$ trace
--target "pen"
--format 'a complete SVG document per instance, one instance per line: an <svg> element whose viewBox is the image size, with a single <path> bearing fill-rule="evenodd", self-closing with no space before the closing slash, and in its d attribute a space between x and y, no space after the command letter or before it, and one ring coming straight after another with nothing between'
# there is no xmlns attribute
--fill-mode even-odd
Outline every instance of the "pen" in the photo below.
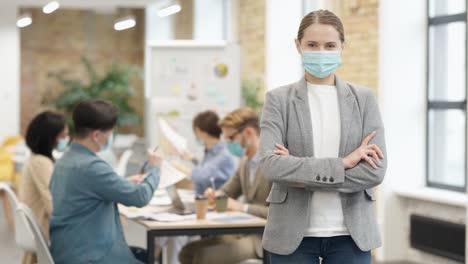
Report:
<svg viewBox="0 0 468 264"><path fill-rule="evenodd" d="M216 189L214 181L214 179L212 176L210 179L213 191L214 190L215 192Z"/></svg>
<svg viewBox="0 0 468 264"><path fill-rule="evenodd" d="M140 171L140 174L143 174L146 170L148 164L148 160L146 160L143 165ZM159 146L156 146L154 150L152 151L155 152L157 151Z"/></svg>

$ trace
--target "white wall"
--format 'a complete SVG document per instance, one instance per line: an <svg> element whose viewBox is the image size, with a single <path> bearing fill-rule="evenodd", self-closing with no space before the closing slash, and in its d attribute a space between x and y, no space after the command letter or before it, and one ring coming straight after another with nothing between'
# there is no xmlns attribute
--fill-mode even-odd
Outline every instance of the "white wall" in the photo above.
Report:
<svg viewBox="0 0 468 264"><path fill-rule="evenodd" d="M238 32L239 18L239 1L243 1L241 0L226 0L226 10L225 10L227 18L226 21L226 38L228 42L230 42L238 44L238 36L239 30Z"/></svg>
<svg viewBox="0 0 468 264"><path fill-rule="evenodd" d="M228 36L223 36L224 16L229 15L223 11L227 6L224 4L228 1L222 0L194 0L194 23L193 27L194 33L193 38L196 40L222 40Z"/></svg>
<svg viewBox="0 0 468 264"><path fill-rule="evenodd" d="M297 35L297 31L301 20L303 16L303 9L302 0L288 0L286 5L284 0L266 0L265 43L265 55L266 61L265 84L268 91L279 86L291 83L297 81L303 74L303 70L301 65L300 56L295 47L294 40Z"/></svg>
<svg viewBox="0 0 468 264"><path fill-rule="evenodd" d="M234 5L230 2L234 2L238 0L194 0L193 13L194 17L193 26L193 40L210 41L218 41L228 38L233 39L230 35L230 27L232 26L229 20L231 19L231 10ZM151 4L146 7L146 38L148 41L163 40L173 40L175 35L174 23L174 19L178 14L162 18L157 15L158 10L167 5L171 1L159 1ZM181 8L184 8L183 3Z"/></svg>
<svg viewBox="0 0 468 264"><path fill-rule="evenodd" d="M1 118L0 129L0 142L5 136L18 134L20 122L19 117L20 106L19 102L20 86L19 88L20 64L20 54L19 31L16 26L17 10L16 5L2 3L0 10L0 56L1 60L0 67L0 74L1 78L0 89L0 114Z"/></svg>
<svg viewBox="0 0 468 264"><path fill-rule="evenodd" d="M150 41L161 40L167 40L174 39L174 32L173 28L174 24L174 17L175 15L162 18L158 16L158 12L168 1L161 1L148 5L145 10L145 36L146 42Z"/></svg>
<svg viewBox="0 0 468 264"><path fill-rule="evenodd" d="M424 190L426 173L426 59L426 34L426 0L409 1L403 0L381 0L379 10L380 37L379 42L379 97L386 130L386 139L389 162L389 166L385 181L380 188L378 204L378 217L381 223L384 247L377 251L377 258L382 261L407 260L414 261L418 263L443 263L433 262L436 257L411 248L409 244L409 216L414 213L441 219L463 221L464 209L452 205L427 202L417 198L403 198L397 195L398 190L407 189L409 193ZM446 263L452 263L447 260L442 260Z"/></svg>

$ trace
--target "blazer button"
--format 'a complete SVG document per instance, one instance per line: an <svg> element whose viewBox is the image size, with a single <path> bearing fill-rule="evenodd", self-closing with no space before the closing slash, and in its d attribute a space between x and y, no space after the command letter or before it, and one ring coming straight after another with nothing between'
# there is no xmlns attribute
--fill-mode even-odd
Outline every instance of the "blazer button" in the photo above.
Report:
<svg viewBox="0 0 468 264"><path fill-rule="evenodd" d="M320 181L320 176L316 176L316 180L319 181Z"/></svg>
<svg viewBox="0 0 468 264"><path fill-rule="evenodd" d="M322 181L327 182L328 178L327 180L327 177L323 177L322 180Z"/></svg>
<svg viewBox="0 0 468 264"><path fill-rule="evenodd" d="M332 177L331 176L329 180L332 184L334 182L334 178Z"/></svg>

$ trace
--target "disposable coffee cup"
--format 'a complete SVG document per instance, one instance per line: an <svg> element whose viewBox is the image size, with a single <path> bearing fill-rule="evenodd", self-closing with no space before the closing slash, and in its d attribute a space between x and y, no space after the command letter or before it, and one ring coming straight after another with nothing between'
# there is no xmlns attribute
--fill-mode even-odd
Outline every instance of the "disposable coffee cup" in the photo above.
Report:
<svg viewBox="0 0 468 264"><path fill-rule="evenodd" d="M204 196L196 196L195 199L195 207L196 215L197 219L201 220L202 219L206 219L206 215L208 208L208 199Z"/></svg>

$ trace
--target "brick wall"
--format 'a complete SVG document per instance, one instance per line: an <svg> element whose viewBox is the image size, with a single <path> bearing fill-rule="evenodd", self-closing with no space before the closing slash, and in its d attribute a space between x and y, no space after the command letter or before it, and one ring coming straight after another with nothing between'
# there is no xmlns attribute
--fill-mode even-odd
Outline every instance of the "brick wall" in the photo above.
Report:
<svg viewBox="0 0 468 264"><path fill-rule="evenodd" d="M337 71L341 78L354 83L377 89L378 81L378 0L329 0L324 2L323 8L329 9L334 12L342 19L345 29L346 44L343 53L343 64ZM265 60L265 0L252 1L242 0L238 0L238 37L241 50L241 80L260 80L261 85L264 86ZM263 89L259 94L259 98L263 98Z"/></svg>
<svg viewBox="0 0 468 264"><path fill-rule="evenodd" d="M114 22L117 16L114 12L108 13L98 13L88 10L73 10L61 9L49 15L44 15L40 9L27 9L32 13L33 21L31 26L21 29L21 129L23 133L27 125L34 115L45 109L43 102L44 96L57 94L63 87L54 79L49 77L49 74L63 71L67 72L67 77L87 81L87 75L84 67L80 61L83 56L87 57L101 74L114 61L136 65L143 69L144 33L144 10L130 10L136 16L137 26L131 29L117 32L113 28ZM142 103L144 101L143 80L137 79L131 82L136 91L135 95L131 100L133 107L143 116L144 107ZM142 134L143 128L142 124L127 131Z"/></svg>
<svg viewBox="0 0 468 264"><path fill-rule="evenodd" d="M238 20L238 38L240 47L241 59L241 80L258 80L263 88L264 86L265 64L265 0L257 0L253 1L249 0L238 0ZM263 92L259 93L263 99Z"/></svg>
<svg viewBox="0 0 468 264"><path fill-rule="evenodd" d="M325 8L329 9L339 16L344 24L346 41L345 48L343 52L343 64L337 71L341 78L350 82L366 86L377 89L378 83L378 29L379 25L378 20L379 5L377 0L329 0L325 2Z"/></svg>
<svg viewBox="0 0 468 264"><path fill-rule="evenodd" d="M181 0L181 5L182 7L181 11L174 16L175 21L174 25L175 35L174 33L175 39L182 40L188 40L193 39L193 29L194 19L193 0Z"/></svg>

